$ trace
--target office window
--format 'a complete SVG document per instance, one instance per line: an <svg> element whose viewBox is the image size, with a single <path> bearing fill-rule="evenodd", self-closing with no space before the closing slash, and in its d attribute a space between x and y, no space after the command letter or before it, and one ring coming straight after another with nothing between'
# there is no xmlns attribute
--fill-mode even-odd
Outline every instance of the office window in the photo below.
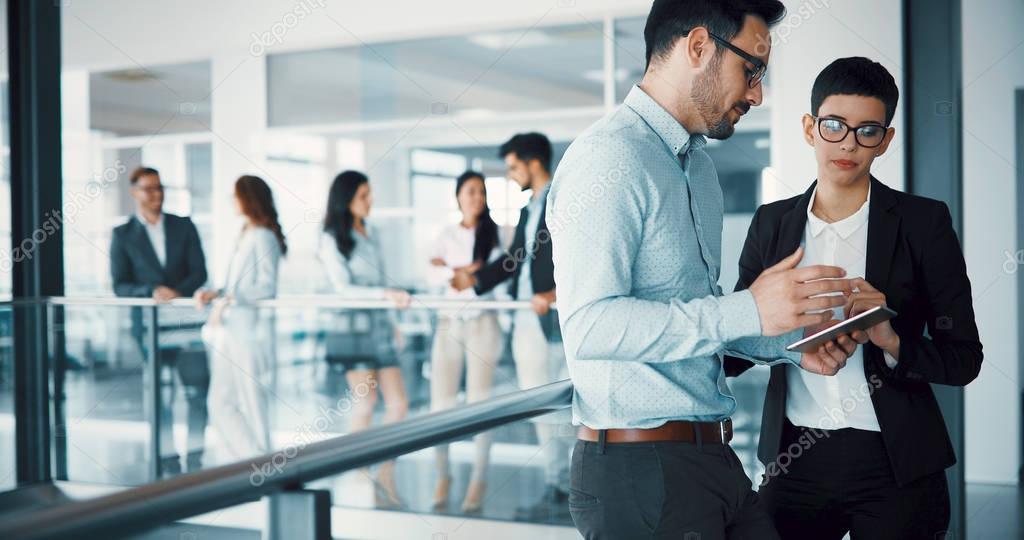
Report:
<svg viewBox="0 0 1024 540"><path fill-rule="evenodd" d="M424 118L432 116L485 117L516 112L602 105L602 36L600 28L584 24L482 32L463 36L440 37L269 55L267 59L268 83L268 122L270 126L381 121Z"/></svg>

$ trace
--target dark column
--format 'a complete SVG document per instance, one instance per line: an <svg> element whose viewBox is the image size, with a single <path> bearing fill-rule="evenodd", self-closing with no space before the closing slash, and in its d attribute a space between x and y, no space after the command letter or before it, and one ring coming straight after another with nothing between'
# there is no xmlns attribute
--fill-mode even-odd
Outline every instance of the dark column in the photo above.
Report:
<svg viewBox="0 0 1024 540"><path fill-rule="evenodd" d="M51 226L61 210L60 70L60 3L52 1L8 0L8 54L10 87L11 191L12 246L24 252L12 257L13 293L15 298L33 299L63 294L62 234L60 227ZM50 480L48 393L48 350L45 308L39 307L17 307L14 320L16 449L17 478L20 484Z"/></svg>
<svg viewBox="0 0 1024 540"><path fill-rule="evenodd" d="M961 0L904 0L904 86L903 90L906 118L905 134L907 147L906 173L907 191L946 202L950 209L957 233L963 238L962 145ZM952 509L949 538L966 538L964 466L964 388L933 385L951 437L958 461L948 472Z"/></svg>

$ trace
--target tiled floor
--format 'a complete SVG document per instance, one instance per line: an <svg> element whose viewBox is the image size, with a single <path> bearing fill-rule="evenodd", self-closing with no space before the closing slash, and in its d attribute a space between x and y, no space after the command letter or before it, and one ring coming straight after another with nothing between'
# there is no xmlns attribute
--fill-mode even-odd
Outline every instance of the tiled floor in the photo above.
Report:
<svg viewBox="0 0 1024 540"><path fill-rule="evenodd" d="M995 540L1024 539L1024 499L1020 487L1014 486L979 484L967 484L966 508L968 540Z"/></svg>

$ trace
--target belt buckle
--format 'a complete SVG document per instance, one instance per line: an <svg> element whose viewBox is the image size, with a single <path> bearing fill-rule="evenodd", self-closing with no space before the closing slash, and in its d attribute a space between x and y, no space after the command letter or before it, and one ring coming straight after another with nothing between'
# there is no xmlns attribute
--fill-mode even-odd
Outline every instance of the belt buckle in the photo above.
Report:
<svg viewBox="0 0 1024 540"><path fill-rule="evenodd" d="M726 430L727 423L731 431L732 422L731 417L729 417L719 422L721 444L728 444L729 440L727 436L727 428Z"/></svg>

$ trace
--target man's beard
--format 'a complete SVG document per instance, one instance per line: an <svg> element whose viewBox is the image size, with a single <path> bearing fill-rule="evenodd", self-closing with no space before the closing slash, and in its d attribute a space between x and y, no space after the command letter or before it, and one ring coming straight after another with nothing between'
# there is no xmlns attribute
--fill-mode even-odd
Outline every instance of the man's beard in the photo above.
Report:
<svg viewBox="0 0 1024 540"><path fill-rule="evenodd" d="M718 111L715 104L722 102L718 90L718 80L723 56L719 52L712 59L710 64L706 70L696 78L691 94L691 99L707 127L707 137L713 139L727 139L734 133L735 128L728 116L728 112Z"/></svg>

